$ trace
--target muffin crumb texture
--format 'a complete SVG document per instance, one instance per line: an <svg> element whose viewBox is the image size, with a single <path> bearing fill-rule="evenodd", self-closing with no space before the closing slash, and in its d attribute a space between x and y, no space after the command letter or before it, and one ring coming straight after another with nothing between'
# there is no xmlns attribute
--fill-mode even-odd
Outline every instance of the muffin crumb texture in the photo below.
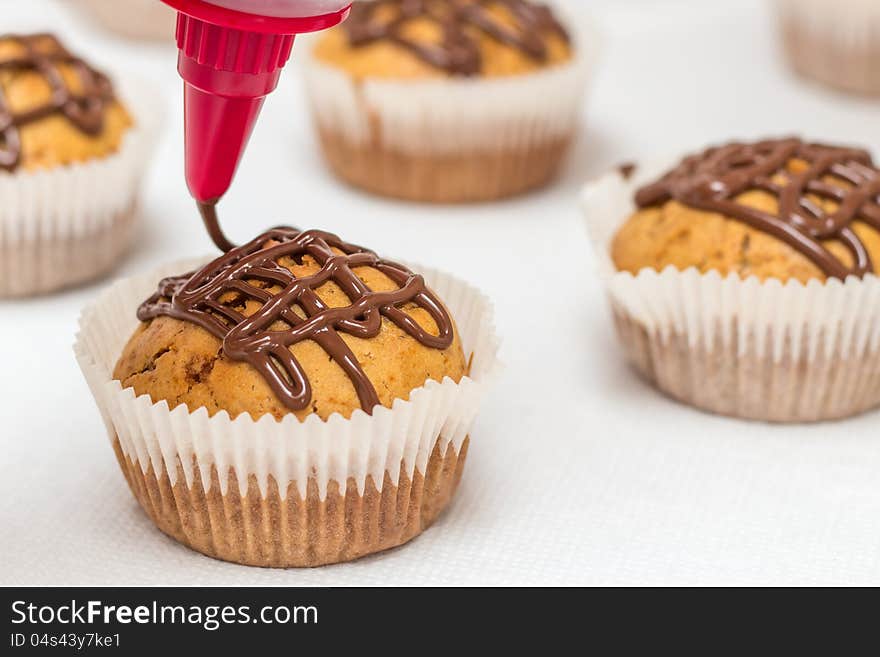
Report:
<svg viewBox="0 0 880 657"><path fill-rule="evenodd" d="M773 278L785 281L793 279L806 283L811 279L827 280L824 272L807 258L785 243L740 221L719 214L692 209L677 201L670 201L659 207L649 208L637 212L616 235L612 244L612 257L617 269L637 275L642 269L662 270L669 266L682 270L694 267L702 273L714 270L724 276L733 273L743 278L755 276L762 280ZM863 223L857 222L853 229L866 245L874 262L880 262L880 233ZM775 211L776 202L770 195L751 191L737 199L746 205ZM852 255L840 242L830 241L824 245L847 266L852 265Z"/></svg>
<svg viewBox="0 0 880 657"><path fill-rule="evenodd" d="M149 395L155 403L165 399L171 408L185 403L191 412L204 406L211 415L225 409L232 418L246 412L256 419L268 413L278 419L294 411L301 420L314 413L325 420L336 412L347 418L361 406L354 384L336 361L316 342L308 339L288 347L304 371L311 386L311 399L308 407L295 411L284 405L262 375L247 362L232 360L223 352L221 340L197 324L162 315L141 325L127 344L114 370L114 378L140 395ZM349 348L374 387L381 405L390 407L396 399L408 399L410 393L430 380L442 381L446 376L457 382L467 373L466 361L457 332L449 349L435 349L424 345L384 316L378 335L373 338L360 338L340 331L339 335ZM396 291L399 287L386 275L374 267L357 267L354 272L373 291ZM317 296L329 309L351 306L351 300L335 282L328 281L316 289ZM310 254L278 262L299 278L312 276L321 271L321 266ZM243 299L226 292L221 302L249 318L264 306L253 298ZM430 314L420 306L410 303L400 308L430 334L436 334L438 329ZM271 329L281 331L291 328L281 321ZM266 285L269 294L281 291ZM301 308L294 308L295 312L305 318Z"/></svg>
<svg viewBox="0 0 880 657"><path fill-rule="evenodd" d="M448 19L455 3L448 0L426 0L417 15L401 19L404 3L399 0L381 1L369 17L368 25L372 31L384 31L393 23L393 38L367 39L365 44L353 44L349 31L354 23L341 25L322 35L314 51L316 58L324 63L344 70L354 78L414 79L444 77L454 74L442 66L435 65L416 53L411 45L439 51L461 49L462 43L445 43L444 24ZM471 10L482 11L489 30L477 20L469 19L458 22L463 39L475 46L479 57L479 75L486 77L501 77L525 74L567 62L572 58L572 46L564 35L552 29L542 29L532 34L514 8L518 4L535 4L516 2L469 0L464 5L472 5ZM530 42L543 42L544 52L540 57L497 36L499 30L524 37ZM368 11L363 2L355 5L355 21L358 11Z"/></svg>
<svg viewBox="0 0 880 657"><path fill-rule="evenodd" d="M672 199L640 208L618 231L611 244L611 257L617 269L637 275L643 269L662 270L670 266L680 270L695 268L702 273L716 271L722 275L736 274L743 278L795 280L805 283L813 279L824 281L832 275L820 264L775 235L727 213L699 209L673 195ZM799 158L791 158L779 172L766 177L759 175L743 184L746 190L732 197L727 206L738 212L757 210L762 221L782 215L780 199L793 180L807 188L797 192L799 216L778 220L804 231L802 241L811 243L815 249L825 249L840 271L858 275L862 271L875 274L880 258L880 231L868 221L876 223L880 210L867 194L860 206L848 201L846 213L839 213L842 204L829 197L845 199L853 192L853 200L861 197L852 180L857 178L866 190L880 178L880 173L870 165L870 160L851 161L835 166L851 180L832 174L821 176L814 182L805 183L798 177L814 165ZM721 177L710 183L712 173L695 173L678 188L695 197L713 185L724 190L728 180L734 180L741 162L732 167L728 178ZM740 147L730 151L734 159L751 150L787 148L800 142L790 140ZM847 151L819 146L801 146L816 151L824 158ZM809 236L808 229L824 224L835 225L826 238L821 235ZM717 149L689 160L701 164L719 156ZM856 263L856 255L862 248L867 259ZM707 204L725 200L719 197L703 199ZM660 188L671 174L651 187ZM856 157L862 158L862 152L850 151ZM850 222L844 214L855 215ZM667 185L675 190L677 182Z"/></svg>
<svg viewBox="0 0 880 657"><path fill-rule="evenodd" d="M11 125L3 131L4 168L31 171L62 166L108 156L118 150L124 135L133 122L128 112L113 96L109 81L102 75L68 52L54 36L42 35L25 36L0 36L0 107L12 117ZM59 96L69 92L71 99L66 108L51 109ZM71 115L84 117L80 126L72 119ZM91 125L91 113L97 120ZM17 155L11 148L17 144ZM41 69L33 64L40 61Z"/></svg>

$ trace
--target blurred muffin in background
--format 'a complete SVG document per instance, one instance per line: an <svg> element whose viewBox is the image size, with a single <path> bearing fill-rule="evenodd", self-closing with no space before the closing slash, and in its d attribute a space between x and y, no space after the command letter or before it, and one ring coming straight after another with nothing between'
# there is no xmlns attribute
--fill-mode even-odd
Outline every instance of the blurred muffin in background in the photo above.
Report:
<svg viewBox="0 0 880 657"><path fill-rule="evenodd" d="M808 143L796 138L726 144L684 157L676 166L639 165L629 180L617 172L589 186L584 194L587 224L599 258L619 337L629 359L644 378L671 397L704 410L748 419L778 422L826 421L851 416L880 406L880 169L865 150Z"/></svg>
<svg viewBox="0 0 880 657"><path fill-rule="evenodd" d="M858 94L880 95L880 0L773 0L778 16L778 20L786 54L791 66L800 74L837 89Z"/></svg>
<svg viewBox="0 0 880 657"><path fill-rule="evenodd" d="M175 12L159 0L70 0L70 4L79 9L106 29L128 38L144 40L165 40L171 42L175 28Z"/></svg>
<svg viewBox="0 0 880 657"><path fill-rule="evenodd" d="M151 150L151 130L159 113L152 98L127 81L123 98L109 78L69 51L51 34L0 36L0 238L0 297L23 296L52 291L88 280L110 269L130 244L140 180Z"/></svg>
<svg viewBox="0 0 880 657"><path fill-rule="evenodd" d="M565 21L545 5L525 0L421 0L381 0L355 3L349 21L319 37L307 61L308 90L325 157L336 175L353 185L381 195L426 202L463 202L499 199L547 185L557 173L579 126L581 106L596 42L577 22Z"/></svg>

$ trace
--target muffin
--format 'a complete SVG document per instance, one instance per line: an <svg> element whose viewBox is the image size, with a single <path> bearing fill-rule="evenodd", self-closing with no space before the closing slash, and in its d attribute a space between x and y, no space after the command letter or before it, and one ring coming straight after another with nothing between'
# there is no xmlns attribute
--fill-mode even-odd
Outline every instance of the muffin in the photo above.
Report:
<svg viewBox="0 0 880 657"><path fill-rule="evenodd" d="M349 20L319 37L306 58L307 87L324 156L337 176L355 186L377 194L416 201L445 203L487 201L513 196L546 185L557 175L579 127L581 105L597 40L576 22L563 22L549 7L526 0L426 0L419 2L382 0L355 3Z"/></svg>
<svg viewBox="0 0 880 657"><path fill-rule="evenodd" d="M103 28L124 37L139 40L162 40L172 43L174 35L176 17L174 11L160 0L126 0L122 3L118 0L71 0L71 4L81 11Z"/></svg>
<svg viewBox="0 0 880 657"><path fill-rule="evenodd" d="M626 353L644 377L672 397L708 411L750 419L783 422L832 420L857 414L880 405L880 285L876 274L880 261L880 173L868 153L860 149L806 143L800 139L790 138L750 143L733 143L690 156L658 178L664 167L639 167L630 181L617 173L589 186L585 194L588 227L600 257L618 332Z"/></svg>
<svg viewBox="0 0 880 657"><path fill-rule="evenodd" d="M880 58L880 4L873 0L774 0L785 52L790 65L800 74L824 84L843 91L872 95L880 95L880 68L876 65Z"/></svg>
<svg viewBox="0 0 880 657"><path fill-rule="evenodd" d="M276 228L191 273L162 279L156 290L156 274L118 283L84 314L75 351L108 425L111 441L130 488L147 514L163 532L193 549L213 557L244 564L277 567L313 566L350 560L406 543L430 526L452 499L465 463L471 425L494 368L496 349L488 304L476 290L436 271L421 276L324 231ZM137 307L151 286L156 292Z"/></svg>
<svg viewBox="0 0 880 657"><path fill-rule="evenodd" d="M0 35L0 199L0 297L21 296L46 292L94 278L114 265L130 243L139 179L147 159L150 140L148 132L158 113L150 109L145 120L118 96L110 79L70 52L52 35Z"/></svg>

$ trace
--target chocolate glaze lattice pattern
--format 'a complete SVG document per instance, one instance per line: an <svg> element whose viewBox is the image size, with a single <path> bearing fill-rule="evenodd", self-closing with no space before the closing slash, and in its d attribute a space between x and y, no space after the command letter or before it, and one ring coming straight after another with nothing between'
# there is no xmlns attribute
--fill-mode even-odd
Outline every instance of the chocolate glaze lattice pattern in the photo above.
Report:
<svg viewBox="0 0 880 657"><path fill-rule="evenodd" d="M456 75L471 76L479 74L482 69L482 57L478 41L473 37L473 32L480 31L502 43L518 49L539 62L544 62L548 56L548 47L543 35L551 31L567 42L569 35L547 6L522 0L377 0L355 3L350 17L344 26L352 46L363 46L382 40L389 40L409 50L432 66ZM443 40L437 44L422 43L406 37L407 24L416 19L430 19L442 28ZM493 5L505 8L512 19L513 26L499 19L488 10ZM390 21L379 20L380 13L388 7L397 12Z"/></svg>
<svg viewBox="0 0 880 657"><path fill-rule="evenodd" d="M270 230L249 243L232 250L195 273L161 280L158 291L139 308L138 317L142 322L164 315L197 324L221 340L224 354L231 359L250 363L266 380L283 404L294 410L303 410L311 403L311 388L305 371L289 348L308 339L315 342L340 366L353 383L363 409L369 413L381 402L373 385L340 333L367 339L377 337L385 317L426 347L444 350L453 344L453 322L442 304L426 286L424 279L405 267L379 258L374 252L346 243L333 234L317 230L303 231L284 227ZM365 267L377 269L399 287L393 291L373 292L354 270ZM350 306L328 307L318 294L318 288L332 281L349 297ZM321 267L315 274L299 278L279 261L301 262L308 255ZM439 329L437 335L428 332L401 307L412 304L426 311ZM240 311L246 301L257 301L261 307L247 316Z"/></svg>
<svg viewBox="0 0 880 657"><path fill-rule="evenodd" d="M29 36L11 35L0 36L0 43L11 43L20 47L22 53L0 58L0 74L23 72L34 72L42 76L50 88L51 96L49 102L16 114L9 105L0 79L0 168L12 172L20 165L22 152L20 127L56 114L63 115L82 132L89 135L98 135L103 128L106 107L113 98L112 86L107 77L93 69L81 59L70 54L53 35L38 34ZM77 75L83 89L82 93L75 94L68 88L60 66L70 67Z"/></svg>
<svg viewBox="0 0 880 657"><path fill-rule="evenodd" d="M642 208L659 205L673 199L693 208L718 213L744 222L783 241L807 257L830 277L844 279L851 275L861 277L876 271L867 248L854 229L854 222L861 222L880 232L880 173L867 152L856 149L806 143L798 139L778 139L746 144L736 143L710 149L701 154L689 157L658 181L636 192L636 204ZM772 195L778 200L778 213L765 212L741 202L737 199L742 193L758 190ZM851 264L844 262L826 247L827 241L836 241L844 245L852 258Z"/></svg>

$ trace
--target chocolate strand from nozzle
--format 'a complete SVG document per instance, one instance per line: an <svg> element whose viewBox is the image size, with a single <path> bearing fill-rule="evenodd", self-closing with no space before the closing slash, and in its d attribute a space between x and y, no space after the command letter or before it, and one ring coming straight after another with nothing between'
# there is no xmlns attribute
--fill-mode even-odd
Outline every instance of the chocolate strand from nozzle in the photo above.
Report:
<svg viewBox="0 0 880 657"><path fill-rule="evenodd" d="M11 35L0 36L0 41L11 41L20 45L25 53L6 59L0 59L0 71L30 71L41 75L50 88L50 101L21 113L14 112L0 85L0 169L11 172L17 169L21 163L22 152L21 127L56 114L62 115L84 134L93 136L99 134L103 128L107 105L115 98L108 78L90 67L81 59L70 54L53 35L38 34L29 36ZM66 84L59 65L69 65L76 73L83 87L83 94L74 95ZM45 51L40 45L42 41L49 48Z"/></svg>
<svg viewBox="0 0 880 657"><path fill-rule="evenodd" d="M863 222L880 232L880 173L867 152L857 149L805 143L798 138L761 141L749 144L735 143L709 149L703 153L686 158L675 168L656 182L637 191L636 204L642 208L661 205L671 200L699 210L718 213L743 222L784 242L805 256L828 276L842 280L851 275L862 277L875 271L868 249L853 227L854 222ZM739 200L740 195L750 191L759 191L773 195L778 200L778 211L773 213L749 206ZM850 252L852 265L845 263L826 247L826 241L838 241ZM802 163L802 172L789 167L795 161ZM830 212L822 205L827 202L833 203L835 210Z"/></svg>
<svg viewBox="0 0 880 657"><path fill-rule="evenodd" d="M236 245L227 238L220 227L216 207L219 199L205 202L198 201L197 205L204 224L212 240L217 247L225 253L235 249Z"/></svg>
<svg viewBox="0 0 880 657"><path fill-rule="evenodd" d="M380 258L373 252L341 241L337 236L321 231L303 231L283 227L270 230L249 243L232 250L195 273L162 280L156 293L139 307L138 318L144 322L164 315L201 326L222 341L223 354L232 360L247 363L257 370L283 404L294 411L308 408L312 397L310 380L290 348L305 341L314 341L341 367L354 386L362 408L369 413L380 403L378 393L342 335L371 340L379 335L384 317L427 348L446 349L452 345L454 336L453 322L441 302L427 287L423 278L401 265ZM398 289L380 292L372 291L354 270L365 267L376 269L392 280ZM331 307L325 304L317 290L332 282L351 300L347 307ZM402 307L412 304L427 312L437 327L437 335L428 332ZM284 263L299 262L308 256L321 268L315 275L297 277ZM247 316L240 311L248 301L259 303L259 309Z"/></svg>
<svg viewBox="0 0 880 657"><path fill-rule="evenodd" d="M568 43L570 36L547 6L523 0L448 0L441 3L436 0L374 0L354 3L350 18L343 24L353 47L365 46L378 41L387 40L405 48L430 65L454 75L469 76L477 75L482 69L482 55L478 41L472 35L472 31L478 31L501 43L517 49L536 61L543 62L547 60L550 51L544 34L553 33ZM415 19L428 19L438 24L443 31L443 40L438 44L425 44L404 36L407 24ZM487 4L497 4L506 8L513 22L512 26L494 16L487 8ZM389 6L397 9L397 16L384 24L376 19L376 13Z"/></svg>

